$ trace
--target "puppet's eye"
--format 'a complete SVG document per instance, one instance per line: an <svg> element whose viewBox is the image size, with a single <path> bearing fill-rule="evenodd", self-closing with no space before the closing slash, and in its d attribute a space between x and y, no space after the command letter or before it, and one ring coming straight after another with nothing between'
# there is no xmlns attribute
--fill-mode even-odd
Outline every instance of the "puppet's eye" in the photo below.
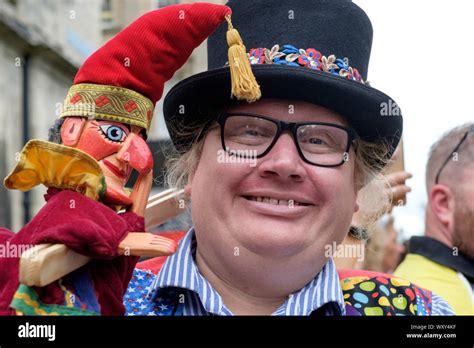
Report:
<svg viewBox="0 0 474 348"><path fill-rule="evenodd" d="M128 134L120 127L115 125L109 125L105 124L107 125L101 125L100 128L105 137L111 141L118 142L123 142Z"/></svg>

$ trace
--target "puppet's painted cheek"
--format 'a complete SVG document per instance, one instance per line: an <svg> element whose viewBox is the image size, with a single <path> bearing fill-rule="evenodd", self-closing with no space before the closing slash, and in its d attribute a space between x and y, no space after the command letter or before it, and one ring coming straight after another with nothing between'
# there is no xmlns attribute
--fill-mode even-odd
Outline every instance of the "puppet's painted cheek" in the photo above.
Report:
<svg viewBox="0 0 474 348"><path fill-rule="evenodd" d="M119 150L123 143L115 143L105 140L96 127L85 127L82 135L76 147L81 150L87 153L97 160L101 160L115 153Z"/></svg>

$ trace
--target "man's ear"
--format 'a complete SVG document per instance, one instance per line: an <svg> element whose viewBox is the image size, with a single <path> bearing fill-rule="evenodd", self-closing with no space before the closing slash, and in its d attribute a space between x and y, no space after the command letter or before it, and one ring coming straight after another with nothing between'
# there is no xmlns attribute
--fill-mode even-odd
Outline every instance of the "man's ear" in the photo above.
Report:
<svg viewBox="0 0 474 348"><path fill-rule="evenodd" d="M66 117L61 127L61 138L64 145L72 147L76 146L81 137L82 131L86 123L86 119L82 117Z"/></svg>
<svg viewBox="0 0 474 348"><path fill-rule="evenodd" d="M354 208L354 213L355 213L359 212L360 208L359 204L356 200Z"/></svg>
<svg viewBox="0 0 474 348"><path fill-rule="evenodd" d="M184 188L184 195L187 197L191 197L191 185L189 182Z"/></svg>
<svg viewBox="0 0 474 348"><path fill-rule="evenodd" d="M194 173L192 173L188 178L188 182L184 188L184 196L187 197L191 197L191 193L193 185Z"/></svg>
<svg viewBox="0 0 474 348"><path fill-rule="evenodd" d="M432 187L429 193L429 204L431 209L434 214L442 224L448 227L453 223L454 215L454 197L453 193L450 188L446 186L437 184Z"/></svg>

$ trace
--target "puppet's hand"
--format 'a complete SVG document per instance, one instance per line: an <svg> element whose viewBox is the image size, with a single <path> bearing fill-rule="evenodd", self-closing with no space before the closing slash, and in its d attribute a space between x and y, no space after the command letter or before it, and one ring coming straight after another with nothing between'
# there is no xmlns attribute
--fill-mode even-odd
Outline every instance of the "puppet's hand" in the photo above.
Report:
<svg viewBox="0 0 474 348"><path fill-rule="evenodd" d="M174 253L177 248L177 243L172 239L160 236L150 233L132 233L134 232L128 234L119 246L119 254L126 256L148 256L153 257L164 256L168 256Z"/></svg>

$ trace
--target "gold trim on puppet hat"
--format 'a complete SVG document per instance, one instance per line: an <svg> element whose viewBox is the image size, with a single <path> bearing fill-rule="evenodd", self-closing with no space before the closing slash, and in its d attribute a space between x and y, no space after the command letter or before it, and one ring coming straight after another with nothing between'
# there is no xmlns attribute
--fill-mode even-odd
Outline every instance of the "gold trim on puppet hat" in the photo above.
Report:
<svg viewBox="0 0 474 348"><path fill-rule="evenodd" d="M64 102L64 108L60 116L60 118L77 116L114 121L138 126L144 128L148 133L153 115L154 105L151 100L136 92L126 88L113 86L94 84L79 84L71 86Z"/></svg>

